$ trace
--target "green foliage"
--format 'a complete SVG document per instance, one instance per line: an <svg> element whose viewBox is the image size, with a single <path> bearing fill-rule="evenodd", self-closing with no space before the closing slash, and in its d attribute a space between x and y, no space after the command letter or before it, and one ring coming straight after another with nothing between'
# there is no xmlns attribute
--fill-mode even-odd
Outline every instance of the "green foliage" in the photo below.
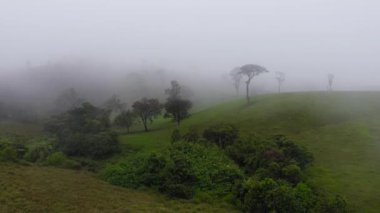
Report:
<svg viewBox="0 0 380 213"><path fill-rule="evenodd" d="M65 168L78 169L80 168L80 164L73 160L69 159L61 152L54 152L46 158L46 161L45 161L47 165L52 166Z"/></svg>
<svg viewBox="0 0 380 213"><path fill-rule="evenodd" d="M293 213L302 212L310 212L317 202L316 197L308 186L302 183L298 184L295 188L285 182L277 181L269 178L261 180L257 180L253 178L250 178L242 184L242 186L238 192L237 196L242 208L245 212L295 212Z"/></svg>
<svg viewBox="0 0 380 213"><path fill-rule="evenodd" d="M140 119L144 127L144 130L146 131L150 130L148 128L148 123L152 123L154 118L161 114L162 109L162 105L160 104L159 100L155 99L150 99L144 98L138 101L137 101L132 105L133 111Z"/></svg>
<svg viewBox="0 0 380 213"><path fill-rule="evenodd" d="M18 161L17 157L17 153L15 149L13 147L9 146L6 146L1 149L0 150L0 162L16 162Z"/></svg>
<svg viewBox="0 0 380 213"><path fill-rule="evenodd" d="M123 163L107 166L102 175L104 179L113 184L128 187L134 187L147 186L158 190L172 197L187 198L191 198L195 192L201 194L208 194L212 197L222 197L229 196L236 180L241 179L243 175L237 166L230 160L215 146L207 147L201 144L178 142L171 146L168 151L160 154L142 155L138 155L138 157L126 159Z"/></svg>
<svg viewBox="0 0 380 213"><path fill-rule="evenodd" d="M50 144L36 144L29 148L28 152L24 155L25 160L35 163L36 162L40 162L45 161L48 156L53 152L53 146Z"/></svg>
<svg viewBox="0 0 380 213"><path fill-rule="evenodd" d="M174 129L171 135L171 142L172 144L177 142L181 140L182 138L181 134L180 133L179 129L175 129L175 131Z"/></svg>
<svg viewBox="0 0 380 213"><path fill-rule="evenodd" d="M115 117L114 124L120 127L126 128L129 133L130 127L134 124L136 116L132 111L128 110L126 111L122 111L116 118Z"/></svg>
<svg viewBox="0 0 380 213"><path fill-rule="evenodd" d="M118 146L117 136L115 132L110 131L109 118L109 112L106 110L100 109L88 103L84 103L81 107L75 108L68 111L67 112L53 118L45 125L45 129L50 133L54 134L58 139L56 146L57 149L70 156L77 156L90 157L96 159L102 158L109 155L117 150Z"/></svg>
<svg viewBox="0 0 380 213"><path fill-rule="evenodd" d="M192 128L189 128L188 132L183 135L183 140L187 142L199 142L199 141L201 138L199 134L199 133L195 127L190 127Z"/></svg>
<svg viewBox="0 0 380 213"><path fill-rule="evenodd" d="M231 124L225 123L222 123L211 126L204 130L203 135L204 138L216 144L221 148L224 148L232 144L236 141L238 137L239 131L237 127Z"/></svg>
<svg viewBox="0 0 380 213"><path fill-rule="evenodd" d="M278 179L282 179L294 184L301 182L303 177L301 170L305 168L313 159L312 155L304 149L299 147L293 142L287 139L283 136L278 136L268 139L264 139L257 137L250 137L240 140L232 145L226 150L228 155L249 174L257 175L259 177L264 178L268 177Z"/></svg>

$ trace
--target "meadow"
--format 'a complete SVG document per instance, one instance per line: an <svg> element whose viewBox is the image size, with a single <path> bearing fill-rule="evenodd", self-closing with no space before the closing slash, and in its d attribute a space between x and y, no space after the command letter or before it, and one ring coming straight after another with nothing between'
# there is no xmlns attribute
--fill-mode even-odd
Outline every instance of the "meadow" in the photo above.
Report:
<svg viewBox="0 0 380 213"><path fill-rule="evenodd" d="M380 93L374 92L305 92L263 95L253 97L251 105L247 105L245 100L238 99L217 105L202 111L195 112L181 124L180 131L185 132L191 128L200 131L213 124L224 122L236 125L243 135L256 134L267 136L279 134L285 135L300 145L306 147L314 156L315 160L306 172L310 175L309 181L332 194L340 194L346 199L350 210L354 212L377 212L380 208L380 143ZM193 201L171 200L147 189L129 189L113 186L103 181L95 173L29 165L4 164L0 163L0 211L30 211L79 212L86 210L93 212L108 210L116 212L150 212L154 211L159 212L230 212L235 210L227 204L219 203L206 204ZM160 118L154 121L149 132L143 132L140 126L135 126L129 134L119 129L120 152L110 158L97 162L103 166L117 163L129 157L146 152L161 152L169 147L171 134L176 125L167 119ZM38 135L40 128L30 126L23 132ZM2 125L2 134L18 128Z"/></svg>

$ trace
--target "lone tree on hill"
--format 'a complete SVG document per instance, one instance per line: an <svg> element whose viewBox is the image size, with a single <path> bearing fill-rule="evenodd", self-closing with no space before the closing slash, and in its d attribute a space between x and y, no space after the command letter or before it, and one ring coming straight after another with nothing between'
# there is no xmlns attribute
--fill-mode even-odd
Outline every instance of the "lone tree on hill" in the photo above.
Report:
<svg viewBox="0 0 380 213"><path fill-rule="evenodd" d="M162 105L160 103L157 99L150 99L144 98L139 101L137 101L132 105L133 111L140 119L142 121L144 128L145 131L149 131L148 126L148 122L152 123L154 118L161 114L162 109Z"/></svg>
<svg viewBox="0 0 380 213"><path fill-rule="evenodd" d="M261 66L253 64L245 64L247 65L243 65L240 69L239 74L244 75L247 77L246 84L246 98L248 103L250 103L249 88L251 81L254 77L262 73L268 72L269 71L265 68Z"/></svg>
<svg viewBox="0 0 380 213"><path fill-rule="evenodd" d="M332 91L333 86L333 82L335 77L333 74L328 74L328 87L329 91Z"/></svg>
<svg viewBox="0 0 380 213"><path fill-rule="evenodd" d="M189 100L183 99L181 96L181 87L177 81L172 81L171 84L171 88L165 90L165 92L168 96L167 101L164 106L165 108L166 114L165 112L165 117L170 117L176 122L177 126L178 129L179 126L181 121L189 116L190 116L189 111L192 106L192 102Z"/></svg>
<svg viewBox="0 0 380 213"><path fill-rule="evenodd" d="M275 77L278 82L278 93L281 93L281 88L285 80L286 75L284 74L286 73L280 72L276 72L276 77Z"/></svg>
<svg viewBox="0 0 380 213"><path fill-rule="evenodd" d="M231 77L233 81L233 85L235 89L237 97L239 95L239 91L241 83L242 77L241 73L240 72L240 67L238 67L234 68L234 69L230 71L230 77Z"/></svg>

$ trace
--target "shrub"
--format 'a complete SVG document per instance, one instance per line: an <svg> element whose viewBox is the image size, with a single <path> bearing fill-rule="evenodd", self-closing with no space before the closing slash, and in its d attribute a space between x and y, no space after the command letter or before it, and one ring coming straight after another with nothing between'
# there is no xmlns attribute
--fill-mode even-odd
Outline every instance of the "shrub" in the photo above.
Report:
<svg viewBox="0 0 380 213"><path fill-rule="evenodd" d="M315 197L311 189L307 187L304 183L294 188L285 182L277 181L269 178L262 180L257 180L253 178L250 178L241 185L241 188L238 189L237 197L243 210L247 212L295 212L293 213L302 212L307 212L311 210L315 205Z"/></svg>
<svg viewBox="0 0 380 213"><path fill-rule="evenodd" d="M80 164L73 160L67 158L63 153L59 152L55 152L53 153L47 157L46 162L47 165L52 166L60 167L65 168L69 168L76 169L80 168Z"/></svg>
<svg viewBox="0 0 380 213"><path fill-rule="evenodd" d="M221 148L224 148L232 144L236 141L238 137L239 131L235 126L231 124L222 123L220 124L214 125L204 130L203 135L204 138L216 144Z"/></svg>
<svg viewBox="0 0 380 213"><path fill-rule="evenodd" d="M291 164L284 167L283 167L281 172L282 174L282 178L293 184L295 184L299 183L302 179L302 173L301 169L297 165Z"/></svg>
<svg viewBox="0 0 380 213"><path fill-rule="evenodd" d="M147 186L154 189L157 189L171 197L184 198L191 198L195 192L202 193L205 197L204 193L210 194L210 197L222 197L229 196L236 180L242 179L242 174L238 167L215 146L207 147L201 144L195 143L178 142L172 145L168 151L160 154L140 155L136 157L127 158L123 163L107 166L102 173L102 177L107 181L113 184L128 187L134 187Z"/></svg>
<svg viewBox="0 0 380 213"><path fill-rule="evenodd" d="M36 145L31 147L26 154L25 153L24 159L31 162L40 162L45 161L48 156L52 153L53 149L52 145L48 144L38 144Z"/></svg>
<svg viewBox="0 0 380 213"><path fill-rule="evenodd" d="M88 157L95 159L103 158L116 151L118 146L117 134L111 131L110 130L109 111L95 107L89 103L85 103L80 107L72 109L58 116L52 118L45 126L45 130L57 137L58 139L56 148L66 154L71 156Z"/></svg>
<svg viewBox="0 0 380 213"><path fill-rule="evenodd" d="M15 149L14 148L10 146L7 146L3 148L0 151L0 161L5 162L16 162L18 161L17 157L17 153Z"/></svg>

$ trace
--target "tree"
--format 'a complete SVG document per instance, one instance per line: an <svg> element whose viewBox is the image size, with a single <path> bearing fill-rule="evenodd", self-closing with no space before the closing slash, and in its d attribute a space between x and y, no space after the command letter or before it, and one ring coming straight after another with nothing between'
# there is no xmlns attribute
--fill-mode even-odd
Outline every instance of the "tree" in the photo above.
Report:
<svg viewBox="0 0 380 213"><path fill-rule="evenodd" d="M219 146L219 147L224 149L225 148L229 145L233 144L237 139L239 134L239 130L234 125L225 123L222 123L211 126L204 130L203 135L203 137L207 140L212 142Z"/></svg>
<svg viewBox="0 0 380 213"><path fill-rule="evenodd" d="M117 126L124 127L126 128L128 133L129 133L130 127L134 124L136 116L132 111L128 110L127 111L123 111L116 117L114 122Z"/></svg>
<svg viewBox="0 0 380 213"><path fill-rule="evenodd" d="M60 151L67 155L73 156L90 157L96 159L104 157L116 151L118 147L117 134L110 130L109 113L110 111L98 108L89 103L83 103L82 106L70 110L57 116L52 117L45 125L45 130L57 137L57 141L56 148Z"/></svg>
<svg viewBox="0 0 380 213"><path fill-rule="evenodd" d="M160 103L157 99L150 99L144 98L139 101L137 101L132 105L133 111L140 119L144 126L144 131L149 131L148 128L148 122L152 123L154 118L161 114L162 109L162 105Z"/></svg>
<svg viewBox="0 0 380 213"><path fill-rule="evenodd" d="M230 71L230 77L231 77L233 81L233 85L236 91L236 95L238 96L239 95L239 91L241 83L242 76L240 72L241 71L240 67L238 67L234 68L234 69Z"/></svg>
<svg viewBox="0 0 380 213"><path fill-rule="evenodd" d="M55 102L56 105L60 111L63 111L75 108L80 107L83 102L84 104L84 99L80 98L78 93L77 92L74 88L70 88L63 91L58 97Z"/></svg>
<svg viewBox="0 0 380 213"><path fill-rule="evenodd" d="M286 77L285 73L281 72L276 72L276 77L275 77L278 82L278 93L281 93L281 89L282 85L283 84L285 80L285 75Z"/></svg>
<svg viewBox="0 0 380 213"><path fill-rule="evenodd" d="M246 84L246 97L248 104L250 101L249 90L249 86L251 82L252 79L256 76L260 74L268 71L267 69L261 66L253 64L245 64L247 65L243 65L240 69L239 74L244 75L247 77Z"/></svg>
<svg viewBox="0 0 380 213"><path fill-rule="evenodd" d="M104 104L105 109L110 110L112 112L120 112L124 110L126 106L126 103L122 102L117 95L113 95L110 99L107 100Z"/></svg>
<svg viewBox="0 0 380 213"><path fill-rule="evenodd" d="M329 75L328 73L328 87L329 91L332 91L333 83L335 76L334 75L330 73Z"/></svg>
<svg viewBox="0 0 380 213"><path fill-rule="evenodd" d="M192 106L192 102L189 100L183 99L181 96L181 87L178 83L177 81L172 81L171 84L171 88L167 89L166 89L165 93L170 96L167 99L167 101L164 106L166 111L165 116L166 117L172 117L175 122L176 122L178 128L179 126L181 121L185 118L189 116L189 111Z"/></svg>

